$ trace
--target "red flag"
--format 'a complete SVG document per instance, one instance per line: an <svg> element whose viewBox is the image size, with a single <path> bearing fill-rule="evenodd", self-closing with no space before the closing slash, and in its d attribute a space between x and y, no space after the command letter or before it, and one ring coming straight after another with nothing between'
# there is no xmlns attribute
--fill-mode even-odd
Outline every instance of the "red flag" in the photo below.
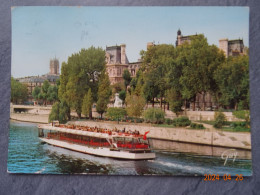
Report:
<svg viewBox="0 0 260 195"><path fill-rule="evenodd" d="M147 139L146 135L151 131L147 131L147 133L146 131L143 137L144 141L145 140Z"/></svg>

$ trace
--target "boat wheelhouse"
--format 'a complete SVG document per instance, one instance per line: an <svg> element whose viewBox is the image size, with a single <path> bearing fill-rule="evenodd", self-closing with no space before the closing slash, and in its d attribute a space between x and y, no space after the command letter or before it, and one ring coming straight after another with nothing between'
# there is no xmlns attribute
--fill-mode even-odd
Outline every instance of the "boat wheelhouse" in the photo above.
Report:
<svg viewBox="0 0 260 195"><path fill-rule="evenodd" d="M147 131L144 135L140 135L139 132L123 132L115 130L111 130L103 129L95 127L77 126L73 125L62 125L55 123L50 124L52 125L38 125L39 133L39 138L43 141L49 144L60 147L80 152L99 156L115 158L124 159L136 160L140 160L155 159L155 153L151 151L149 144L149 140L146 139Z"/></svg>

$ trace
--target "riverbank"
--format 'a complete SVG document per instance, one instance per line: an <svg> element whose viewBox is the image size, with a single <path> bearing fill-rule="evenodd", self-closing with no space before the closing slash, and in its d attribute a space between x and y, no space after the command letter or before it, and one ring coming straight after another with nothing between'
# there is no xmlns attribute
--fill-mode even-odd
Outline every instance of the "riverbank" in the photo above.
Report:
<svg viewBox="0 0 260 195"><path fill-rule="evenodd" d="M25 122L37 123L46 124L48 123L48 114L39 114L23 113L11 113L10 115L10 119L13 120Z"/></svg>
<svg viewBox="0 0 260 195"><path fill-rule="evenodd" d="M156 139L181 142L188 143L200 144L212 146L218 146L230 148L237 148L251 150L251 133L245 132L233 132L217 131L213 131L210 129L200 130L196 130L184 128L155 127L148 124L118 124L114 122L108 122L86 121L71 121L68 123L72 123L76 125L90 126L111 129L118 128L116 129L134 130L139 130L143 135L146 131L150 131L148 137ZM39 115L40 114L16 113L11 113L10 119L15 120L26 122L39 123L48 124L48 115L43 114Z"/></svg>

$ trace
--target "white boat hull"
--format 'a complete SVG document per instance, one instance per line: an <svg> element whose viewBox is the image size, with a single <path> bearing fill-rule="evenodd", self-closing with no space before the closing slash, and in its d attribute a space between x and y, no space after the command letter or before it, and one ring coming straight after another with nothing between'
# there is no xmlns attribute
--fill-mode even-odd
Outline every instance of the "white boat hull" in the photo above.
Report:
<svg viewBox="0 0 260 195"><path fill-rule="evenodd" d="M124 159L137 160L143 160L154 159L155 157L155 153L151 152L145 153L130 153L132 152L122 150L118 151L111 151L110 148L96 147L91 147L86 145L82 145L66 142L58 140L43 138L38 138L45 142L52 145L60 147L65 148L79 152L85 153L87 154L91 154L99 156L114 158Z"/></svg>

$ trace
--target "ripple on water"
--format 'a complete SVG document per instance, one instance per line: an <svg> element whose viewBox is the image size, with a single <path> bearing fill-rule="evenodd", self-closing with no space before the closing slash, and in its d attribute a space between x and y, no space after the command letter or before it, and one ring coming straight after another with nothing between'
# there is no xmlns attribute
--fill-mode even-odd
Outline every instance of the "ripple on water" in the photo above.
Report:
<svg viewBox="0 0 260 195"><path fill-rule="evenodd" d="M252 175L251 169L252 170L251 160L244 160L228 161L225 167L223 164L223 160L219 157L207 156L206 155L202 156L192 153L181 153L174 150L156 150L156 154L157 158L155 160L139 161L134 161L118 160L110 158L99 157L80 153L52 146L41 142L38 138L37 124L11 122L10 125L8 157L8 171L12 173L26 173L49 174L75 174L79 173L84 174L100 174L123 175L191 175L218 174L222 175L227 174L236 175L234 174Z"/></svg>

